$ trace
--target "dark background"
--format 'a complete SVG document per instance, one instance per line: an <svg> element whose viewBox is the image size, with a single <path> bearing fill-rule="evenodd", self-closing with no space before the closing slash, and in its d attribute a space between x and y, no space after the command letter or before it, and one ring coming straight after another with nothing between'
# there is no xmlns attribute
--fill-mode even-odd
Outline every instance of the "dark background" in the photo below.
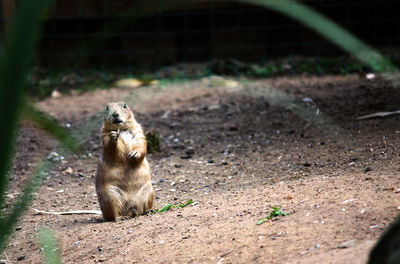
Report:
<svg viewBox="0 0 400 264"><path fill-rule="evenodd" d="M278 13L263 8L237 3L222 3L215 1L192 5L187 1L181 1L180 5L172 8L163 6L163 1L159 1L99 0L57 0L50 16L45 22L44 37L39 50L38 64L44 67L136 67L155 69L163 66L199 62L208 62L218 59L234 59L238 61L264 64L267 61L285 57L306 56L315 58L344 56L345 53L300 23ZM400 5L399 1L388 0L374 1L322 1L301 1L344 27L369 44L390 55L396 53L400 38L399 15ZM7 19L11 13L14 0L2 0L2 13L1 26L3 34ZM150 12L141 11L145 3Z"/></svg>

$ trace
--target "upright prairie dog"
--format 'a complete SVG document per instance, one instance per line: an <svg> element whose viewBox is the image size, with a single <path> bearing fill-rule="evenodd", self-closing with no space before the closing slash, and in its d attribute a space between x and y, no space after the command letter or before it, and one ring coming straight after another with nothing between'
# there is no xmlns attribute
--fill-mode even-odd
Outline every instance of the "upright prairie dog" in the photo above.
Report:
<svg viewBox="0 0 400 264"><path fill-rule="evenodd" d="M103 149L103 153L98 165L96 179L96 190L100 206L105 221L114 221L143 214L152 208L154 197L154 192L151 182L150 168L146 158L147 146L146 140L141 126L136 120L133 113L126 104L122 102L107 104L104 115L104 122L101 130L101 134Z"/></svg>

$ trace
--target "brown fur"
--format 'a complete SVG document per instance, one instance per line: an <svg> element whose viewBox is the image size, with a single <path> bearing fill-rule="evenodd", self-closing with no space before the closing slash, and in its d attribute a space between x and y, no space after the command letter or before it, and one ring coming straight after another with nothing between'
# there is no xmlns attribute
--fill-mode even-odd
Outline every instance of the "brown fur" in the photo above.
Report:
<svg viewBox="0 0 400 264"><path fill-rule="evenodd" d="M154 191L151 184L150 168L146 156L147 147L146 143L146 139L140 124L136 121L132 112L126 104L122 103L108 103L106 109L104 116L104 123L101 129L101 135L103 147L103 154L98 166L96 178L96 189L101 210L105 221L115 221L123 218L132 217L143 214L152 208L154 197Z"/></svg>

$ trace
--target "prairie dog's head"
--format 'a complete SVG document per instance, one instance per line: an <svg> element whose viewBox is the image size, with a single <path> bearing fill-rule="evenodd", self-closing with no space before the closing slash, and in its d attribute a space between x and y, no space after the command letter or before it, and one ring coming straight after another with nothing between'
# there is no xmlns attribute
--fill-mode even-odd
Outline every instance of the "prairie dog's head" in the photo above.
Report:
<svg viewBox="0 0 400 264"><path fill-rule="evenodd" d="M131 126L134 119L134 116L132 112L125 102L120 102L112 102L107 104L105 109L104 116L104 124L107 128L112 129L117 129L117 130L122 128Z"/></svg>

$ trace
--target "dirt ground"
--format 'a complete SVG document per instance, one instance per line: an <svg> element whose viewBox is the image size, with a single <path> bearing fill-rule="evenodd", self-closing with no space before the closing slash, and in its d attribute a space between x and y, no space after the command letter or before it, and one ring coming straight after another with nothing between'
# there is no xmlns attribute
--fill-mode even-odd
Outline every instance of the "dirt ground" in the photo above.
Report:
<svg viewBox="0 0 400 264"><path fill-rule="evenodd" d="M100 215L36 215L34 210L30 209L20 222L2 258L7 263L39 263L44 259L36 236L42 226L50 226L56 233L64 263L335 263L365 263L371 247L397 214L400 203L399 155L400 137L399 116L356 121L358 116L374 112L399 110L400 91L380 78L370 80L358 75L340 76L278 78L252 81L241 79L229 81L212 78L130 89L100 90L79 95L64 95L60 98L48 98L36 104L55 117L81 140L85 150L83 154L77 155L63 153L64 159L55 162L31 208L47 211L62 211L88 209L99 209L94 184L96 164L101 152L99 132L104 104L110 101L124 100L134 109L137 118L147 132L154 129L160 132L163 143L163 152L148 154L156 196L155 209L168 203L177 204L192 199L194 203L184 208L175 208L166 212L142 216L122 222L103 222ZM39 160L53 151L60 152L56 142L25 121L20 128L11 180L10 202L16 197ZM329 117L332 125L320 127L301 118L296 113L270 102L267 97L250 95L249 89L273 87L297 98L305 108ZM260 225L256 224L259 219L267 217L273 206L279 206L290 215L276 217Z"/></svg>

